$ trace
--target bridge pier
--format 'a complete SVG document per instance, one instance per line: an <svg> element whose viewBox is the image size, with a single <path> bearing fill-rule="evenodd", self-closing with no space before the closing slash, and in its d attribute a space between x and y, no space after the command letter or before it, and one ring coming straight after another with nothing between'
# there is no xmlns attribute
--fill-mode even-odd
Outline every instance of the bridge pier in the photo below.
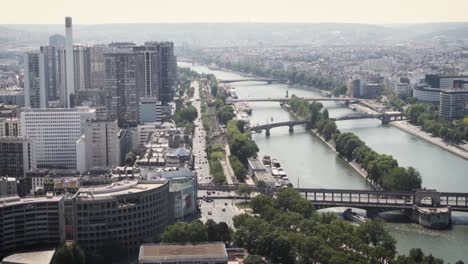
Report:
<svg viewBox="0 0 468 264"><path fill-rule="evenodd" d="M268 138L270 135L270 129L266 129L266 133L265 133Z"/></svg>
<svg viewBox="0 0 468 264"><path fill-rule="evenodd" d="M291 125L289 127L289 133L293 133L294 131L294 127L295 126Z"/></svg>
<svg viewBox="0 0 468 264"><path fill-rule="evenodd" d="M383 114L382 117L381 122L382 120L382 124L387 124L389 123L391 119L390 116L389 116L385 114Z"/></svg>

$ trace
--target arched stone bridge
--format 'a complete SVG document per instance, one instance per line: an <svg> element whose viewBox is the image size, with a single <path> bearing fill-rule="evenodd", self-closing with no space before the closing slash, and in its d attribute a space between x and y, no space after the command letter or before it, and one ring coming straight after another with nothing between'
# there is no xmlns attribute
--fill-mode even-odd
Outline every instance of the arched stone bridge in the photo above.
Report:
<svg viewBox="0 0 468 264"><path fill-rule="evenodd" d="M381 120L383 124L388 124L389 122L401 120L406 120L406 116L403 113L399 112L387 112L380 114L371 114L360 112L356 112L356 113L345 114L330 119L337 121L350 120L364 119L368 119L375 118Z"/></svg>
<svg viewBox="0 0 468 264"><path fill-rule="evenodd" d="M265 129L267 137L268 136L270 136L270 129L277 127L281 127L285 126L289 127L289 132L293 132L294 130L294 126L299 125L307 125L308 123L308 121L285 121L287 122L268 123L270 124L258 125L249 127L249 130L252 131L260 132Z"/></svg>

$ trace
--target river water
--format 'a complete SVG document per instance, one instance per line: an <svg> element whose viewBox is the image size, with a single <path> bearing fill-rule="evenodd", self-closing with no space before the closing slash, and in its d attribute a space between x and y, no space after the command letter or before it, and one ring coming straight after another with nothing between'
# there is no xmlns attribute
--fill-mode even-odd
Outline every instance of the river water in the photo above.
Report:
<svg viewBox="0 0 468 264"><path fill-rule="evenodd" d="M378 152L392 155L398 161L400 166L412 166L418 169L423 179L423 187L432 188L442 191L461 192L468 192L468 161L461 158L410 134L388 125L381 125L380 120L366 119L342 121L337 123L339 129L343 132L352 132L359 136L369 146ZM314 188L327 188L368 189L364 179L314 135L305 131L304 127L297 126L293 134L290 134L287 127L272 128L270 137L256 133L253 137L260 149L259 156L268 155L279 160L295 187ZM430 230L416 224L402 224L386 223L386 227L397 241L397 250L404 255L412 248L418 247L423 249L426 254L430 253L452 263L461 259L468 263L468 225L454 225L452 229L441 231ZM284 97L287 91L298 96L320 96L319 90L307 90L291 87L284 84L267 84L259 82L243 82L232 84L237 90L238 98L263 98L268 97L275 98ZM266 103L249 103L253 111L251 118L251 124L264 124L268 122L286 121L291 119L290 114L283 110L278 103L270 102ZM217 78L226 80L245 78L239 74L229 71L211 70L203 66L179 63L179 66L190 67L200 73L214 73ZM322 102L332 117L353 111L340 102ZM468 223L468 218L466 214L454 213L454 222L463 223Z"/></svg>

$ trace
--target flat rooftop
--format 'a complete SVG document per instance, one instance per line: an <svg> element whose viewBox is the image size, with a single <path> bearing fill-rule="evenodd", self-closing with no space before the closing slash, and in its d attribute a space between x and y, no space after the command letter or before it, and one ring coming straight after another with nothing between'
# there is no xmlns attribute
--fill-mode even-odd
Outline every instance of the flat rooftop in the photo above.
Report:
<svg viewBox="0 0 468 264"><path fill-rule="evenodd" d="M98 186L93 186L81 187L76 194L76 197L80 200L92 200L96 198L108 198L116 196L129 194L141 192L146 191L152 189L156 189L164 185L168 181L150 181L140 182L137 180L125 180L117 182L108 185Z"/></svg>
<svg viewBox="0 0 468 264"><path fill-rule="evenodd" d="M266 169L264 165L261 160L257 159L248 159L248 162L252 170L256 171L260 170L262 171L266 171Z"/></svg>
<svg viewBox="0 0 468 264"><path fill-rule="evenodd" d="M8 196L0 197L0 208L14 205L27 204L46 202L57 202L61 200L65 196L43 196L25 197L21 198L17 195L12 195Z"/></svg>
<svg viewBox="0 0 468 264"><path fill-rule="evenodd" d="M8 256L3 259L1 263L4 264L50 264L55 253L54 249L50 250L48 250L31 252L19 253Z"/></svg>
<svg viewBox="0 0 468 264"><path fill-rule="evenodd" d="M228 262L228 255L224 243L201 243L199 244L144 244L140 246L139 259L139 263L151 263L155 261L166 261L189 260L215 259Z"/></svg>

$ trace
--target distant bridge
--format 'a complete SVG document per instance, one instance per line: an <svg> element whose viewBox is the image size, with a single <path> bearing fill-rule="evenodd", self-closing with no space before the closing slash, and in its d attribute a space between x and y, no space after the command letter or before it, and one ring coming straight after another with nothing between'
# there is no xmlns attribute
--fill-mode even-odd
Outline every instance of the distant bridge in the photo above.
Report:
<svg viewBox="0 0 468 264"><path fill-rule="evenodd" d="M289 102L289 98L247 98L243 99L233 99L227 100L227 103L230 104L242 102L278 102L282 103ZM310 98L304 97L300 99L303 99L307 101L340 101L350 103L354 102L358 102L363 99L355 98L338 98L318 97L314 97Z"/></svg>
<svg viewBox="0 0 468 264"><path fill-rule="evenodd" d="M277 127L289 126L289 132L293 132L294 131L293 127L297 125L307 125L308 121L304 121L302 120L300 121L290 121L282 122L272 123L261 125L253 126L249 127L249 130L253 131L260 132L265 129L267 137L268 136L270 136L270 129Z"/></svg>
<svg viewBox="0 0 468 264"><path fill-rule="evenodd" d="M267 78L247 78L245 79L239 79L223 80L219 80L220 83L227 83L246 82L256 81L260 82L265 82L269 84L274 83L285 83L288 81L286 80L277 79Z"/></svg>
<svg viewBox="0 0 468 264"><path fill-rule="evenodd" d="M406 116L403 113L399 112L387 112L380 114L372 114L361 112L352 112L354 113L344 114L330 119L337 121L349 120L366 119L371 119L373 118L381 120L383 124L388 124L389 122L401 120L406 120Z"/></svg>
<svg viewBox="0 0 468 264"><path fill-rule="evenodd" d="M348 120L367 119L379 119L384 124L394 121L403 120L407 118L403 113L397 112L389 112L381 114L370 114L361 112L353 113L341 115L334 118L330 118L331 120L340 121ZM301 125L306 125L309 130L310 128L308 121L302 120L298 121L290 121L271 123L260 125L256 125L249 127L250 131L260 132L265 129L266 133L266 136L270 136L270 129L278 127L289 127L289 132L294 132L294 126Z"/></svg>
<svg viewBox="0 0 468 264"><path fill-rule="evenodd" d="M448 192L439 192L435 190L400 191L355 190L349 189L323 189L301 188L295 188L302 196L313 203L316 208L343 207L347 207L358 208L375 212L381 212L402 209L414 209L415 206L449 207L451 211L455 211L468 212L468 193ZM228 192L237 191L240 185L198 185L198 190ZM278 191L282 188L262 187L251 187L253 192L265 193ZM430 200L430 204L426 203Z"/></svg>

